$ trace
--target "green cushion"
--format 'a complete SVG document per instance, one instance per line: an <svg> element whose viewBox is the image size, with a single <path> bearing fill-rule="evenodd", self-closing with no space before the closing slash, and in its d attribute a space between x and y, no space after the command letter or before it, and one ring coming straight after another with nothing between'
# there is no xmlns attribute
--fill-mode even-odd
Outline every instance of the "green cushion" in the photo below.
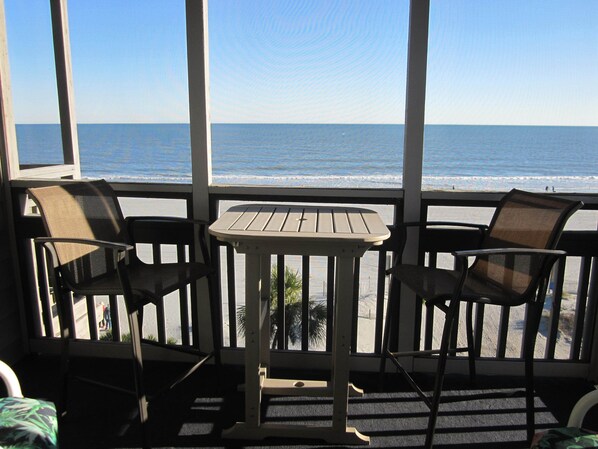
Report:
<svg viewBox="0 0 598 449"><path fill-rule="evenodd" d="M54 404L46 401L27 398L0 397L0 447L4 449L12 448L43 449L53 449L58 447L57 437L58 433L58 427L56 410Z"/></svg>
<svg viewBox="0 0 598 449"><path fill-rule="evenodd" d="M532 449L575 449L598 448L598 435L592 432L573 427L565 427L563 428L556 428L540 434L536 434L532 445Z"/></svg>

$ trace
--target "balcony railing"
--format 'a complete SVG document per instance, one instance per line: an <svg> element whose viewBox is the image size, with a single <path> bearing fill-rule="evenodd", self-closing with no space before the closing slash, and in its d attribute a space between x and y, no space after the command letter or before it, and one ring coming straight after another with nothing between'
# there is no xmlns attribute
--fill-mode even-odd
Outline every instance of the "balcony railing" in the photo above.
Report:
<svg viewBox="0 0 598 449"><path fill-rule="evenodd" d="M382 210L393 236L381 246L372 249L355 265L353 338L351 348L355 355L372 356L380 353L384 318L389 291L389 280L384 272L393 256L397 237L392 226L402 215L401 191L353 191L309 189L215 188L211 198L212 219L231 202L246 201L357 204ZM543 323L536 350L536 359L546 361L572 362L586 370L596 350L598 301L598 230L565 231L559 246L569 254L554 270ZM280 331L278 340L272 343L280 352L326 354L332 346L332 316L334 292L334 259L303 256L275 256L272 261L273 269L283 274L286 265L296 272L301 280L300 304L294 306L300 319L295 339L290 340ZM32 239L44 233L39 215L23 214L25 206L16 214L21 263L32 347L50 351L57 335L57 319L46 272L35 268L47 266L43 254L34 247ZM219 311L223 351L232 351L243 346L242 320L244 260L229 246L212 240L213 263L219 270L219 297L214 302ZM478 307L475 320L475 335L479 356L485 360L516 360L520 357L521 339L520 324L526 309L508 311ZM164 307L145 313L144 334L163 342L182 345L197 345L201 339L193 290L184 290L167 298ZM127 331L123 313L122 299L115 297L102 298L86 297L74 300L77 337L89 344L103 340L119 342L126 338ZM194 258L192 228L175 228L166 224L160 229L137 229L140 256L153 261L189 260ZM192 216L190 186L138 186L121 184L115 187L125 206L125 214L150 214L142 211L144 201L177 203L180 215ZM446 253L473 246L478 237L471 232L448 229L429 231L420 238L422 260L434 267L452 263ZM447 199L442 198L424 202L422 218L435 206L494 207L500 195L454 195ZM436 317L423 311L417 300L416 319L414 349L432 347L438 337L435 327ZM321 340L311 341L306 323L310 304L319 303L326 307L325 332ZM112 328L110 333L99 329L101 301L110 308ZM279 288L277 323L282 327L295 324L284 322L285 312L283 288ZM23 204L27 183L20 181L13 186L15 204ZM579 272L578 280L564 289L567 270L572 267ZM103 345L95 344L89 354L103 354ZM585 199L591 209L598 208L597 204Z"/></svg>

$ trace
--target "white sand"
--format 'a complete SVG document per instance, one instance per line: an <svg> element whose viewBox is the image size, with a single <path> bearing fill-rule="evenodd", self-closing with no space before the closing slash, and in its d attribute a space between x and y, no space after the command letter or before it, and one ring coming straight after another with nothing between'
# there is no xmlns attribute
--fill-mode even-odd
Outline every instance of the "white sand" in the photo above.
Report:
<svg viewBox="0 0 598 449"><path fill-rule="evenodd" d="M358 351L363 352L372 352L374 344L376 293L378 254L372 251L363 257L361 264L358 334ZM175 200L145 200L122 198L121 202L125 215L162 215L185 216L185 201ZM488 223L494 209L484 208L469 208L437 207L430 210L430 220L444 220L465 221L477 223ZM312 257L310 272L310 299L317 301L324 301L326 296L327 259L322 257ZM483 354L491 355L495 345L500 313L498 308L487 307L484 326ZM571 313L575 305L575 292L580 262L571 257L567 265L565 288L565 297L574 299L565 299L562 306L564 313ZM167 336L180 339L179 309L177 294L172 294L166 301L166 318ZM511 328L508 344L507 355L518 356L519 343L521 339L521 324L523 308L512 311L510 322ZM579 211L570 221L567 229L577 229L596 230L598 213L594 211ZM237 305L244 305L244 258L236 254L236 289ZM226 256L223 248L221 253L223 280L222 285L225 340L228 332L228 318L226 274ZM150 334L157 335L156 319L150 305L145 314L144 332L146 336ZM568 357L569 343L567 336L562 336L557 346L557 358ZM389 225L392 220L392 208L388 206L373 206ZM294 256L287 256L286 263L301 273L301 258ZM175 248L164 247L163 258L175 260ZM146 260L151 260L151 248L141 247L139 251L140 257ZM125 333L127 327L122 300L120 305L121 327ZM540 357L544 347L544 333L538 339L537 352ZM439 263L451 266L450 256L441 258ZM228 209L233 203L222 204L222 210ZM435 331L435 337L439 336L440 328ZM437 320L437 326L441 327L441 320ZM243 339L239 336L239 344L243 344Z"/></svg>

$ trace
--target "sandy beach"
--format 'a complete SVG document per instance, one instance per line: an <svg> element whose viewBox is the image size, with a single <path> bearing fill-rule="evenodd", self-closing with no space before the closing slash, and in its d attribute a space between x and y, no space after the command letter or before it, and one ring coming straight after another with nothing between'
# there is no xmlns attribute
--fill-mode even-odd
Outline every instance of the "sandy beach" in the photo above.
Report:
<svg viewBox="0 0 598 449"><path fill-rule="evenodd" d="M377 253L369 253L362 257L360 279L358 336L358 352L373 352L376 306L376 284L378 265ZM121 202L125 215L156 215L185 216L185 202L159 199L144 200L121 198ZM430 220L465 221L488 224L494 209L482 208L461 208L437 207L429 211ZM310 262L310 301L325 301L326 295L327 259L323 257L311 257ZM574 312L575 305L575 293L579 271L579 260L568 258L562 312L565 316ZM482 354L493 355L498 327L500 310L498 307L487 307L485 315ZM167 336L180 340L181 332L179 321L180 314L177 294L173 294L166 298L166 322ZM521 339L523 308L515 308L511 314L507 355L518 356ZM582 230L596 230L598 214L596 211L580 211L573 216L568 224L567 229ZM235 254L237 307L244 304L244 257ZM150 305L145 311L144 335L157 335L156 316ZM570 339L562 333L557 345L557 358L567 358L570 350ZM222 284L225 344L228 324L226 275L224 275ZM380 214L386 223L390 224L392 219L392 209L387 206L373 206ZM291 268L301 273L301 258L296 256L288 256L285 261ZM542 356L545 344L545 332L540 331L536 348L538 356ZM151 260L151 249L142 245L139 249L139 254L142 259ZM163 257L167 260L175 258L175 248L166 246L163 250ZM124 306L121 301L120 307L121 327L124 333L127 327ZM452 258L448 255L439 258L439 265L448 267L452 266ZM223 248L221 251L222 273L226 273L226 256ZM436 320L434 338L439 338L442 320ZM237 203L228 202L221 205L221 210L225 210ZM243 345L243 337L239 336L239 345ZM314 349L324 349L323 344ZM100 307L100 297L96 304ZM550 305L550 296L546 302Z"/></svg>

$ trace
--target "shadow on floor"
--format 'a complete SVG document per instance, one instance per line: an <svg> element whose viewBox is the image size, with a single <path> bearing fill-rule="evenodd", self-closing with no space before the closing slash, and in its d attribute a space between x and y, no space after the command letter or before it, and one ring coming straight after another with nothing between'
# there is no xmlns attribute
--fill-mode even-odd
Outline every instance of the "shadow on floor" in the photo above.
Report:
<svg viewBox="0 0 598 449"><path fill-rule="evenodd" d="M316 441L281 439L267 439L263 441L242 441L221 439L221 431L244 419L244 396L237 389L243 382L243 368L206 366L173 390L150 403L150 419L153 447L192 448L257 448L261 447L322 448L340 447ZM472 387L464 376L446 376L444 397L439 416L435 441L437 449L520 449L528 447L525 441L525 400L522 393L523 379L507 377L479 377L476 388ZM349 424L371 438L369 447L414 449L422 447L427 423L427 408L404 384L398 375L388 375L384 392L378 391L378 376L373 373L352 373L352 381L367 392L365 396L351 399L349 406ZM59 435L61 449L102 448L140 448L140 435L134 398L89 385L75 379L70 384L67 416L60 422ZM590 383L576 379L554 379L540 378L536 383L536 421L538 431L566 423L570 411L578 398L593 388ZM262 413L264 422L321 425L330 424L332 399L299 397L264 397ZM15 369L21 381L24 395L57 401L59 358L31 356L19 363ZM130 362L125 360L77 359L72 367L79 373L126 384L130 378ZM160 382L178 371L177 363L146 363L148 385ZM326 379L326 373L274 372L273 376L284 377ZM432 376L421 378L431 388ZM588 419L598 421L598 417L590 415Z"/></svg>

